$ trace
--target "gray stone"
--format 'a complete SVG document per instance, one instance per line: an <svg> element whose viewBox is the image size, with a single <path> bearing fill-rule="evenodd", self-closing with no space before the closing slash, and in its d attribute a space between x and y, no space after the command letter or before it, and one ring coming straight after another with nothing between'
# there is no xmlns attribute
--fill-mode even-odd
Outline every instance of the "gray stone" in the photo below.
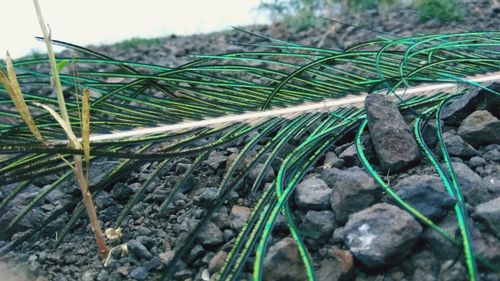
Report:
<svg viewBox="0 0 500 281"><path fill-rule="evenodd" d="M428 147L434 147L436 146L438 142L437 131L437 127L436 120L432 118L427 124L422 133L422 136L424 140Z"/></svg>
<svg viewBox="0 0 500 281"><path fill-rule="evenodd" d="M483 94L480 88L476 87L468 89L467 93L458 98L444 107L441 113L441 118L446 124L451 125L459 125L462 120L473 112L485 96L491 95L487 93Z"/></svg>
<svg viewBox="0 0 500 281"><path fill-rule="evenodd" d="M500 196L494 199L481 204L477 205L475 209L475 213L478 218L484 221L497 237L500 239Z"/></svg>
<svg viewBox="0 0 500 281"><path fill-rule="evenodd" d="M212 222L208 222L207 224L200 233L197 238L198 242L202 244L205 248L211 249L220 245L225 242L224 241L223 232L213 223Z"/></svg>
<svg viewBox="0 0 500 281"><path fill-rule="evenodd" d="M227 258L227 253L224 251L220 251L211 258L208 264L208 269L211 274L218 272L223 266L225 262L226 256Z"/></svg>
<svg viewBox="0 0 500 281"><path fill-rule="evenodd" d="M162 262L167 265L171 262L175 255L175 251L171 250L159 254L159 257Z"/></svg>
<svg viewBox="0 0 500 281"><path fill-rule="evenodd" d="M227 160L227 156L225 156L222 152L216 151L212 151L209 155L206 161L206 162L209 166L215 170L217 170L223 166Z"/></svg>
<svg viewBox="0 0 500 281"><path fill-rule="evenodd" d="M446 192L446 190L439 176L429 175L421 175L415 174L417 175L406 176L399 180L395 187L396 190L404 186L423 185L427 185L432 187L437 190L442 192Z"/></svg>
<svg viewBox="0 0 500 281"><path fill-rule="evenodd" d="M345 150L340 153L339 158L343 161L346 166L350 167L354 166L358 166L361 164L357 153L356 144L351 144L353 145L348 146Z"/></svg>
<svg viewBox="0 0 500 281"><path fill-rule="evenodd" d="M487 152L483 154L483 158L488 161L493 161L500 162L500 150L498 149L491 149L493 150L488 150Z"/></svg>
<svg viewBox="0 0 500 281"><path fill-rule="evenodd" d="M239 230L243 227L251 213L251 211L248 207L236 205L234 205L231 210L231 213L234 218L232 221L233 228L237 230Z"/></svg>
<svg viewBox="0 0 500 281"><path fill-rule="evenodd" d="M467 276L467 271L463 264L462 263L458 263L453 260L448 260L441 264L441 268L439 274L440 277L439 280L446 281L463 281L468 280L466 276Z"/></svg>
<svg viewBox="0 0 500 281"><path fill-rule="evenodd" d="M218 196L218 190L215 188L205 188L197 195L193 197L194 202L198 205L204 207L208 207L212 205L217 198Z"/></svg>
<svg viewBox="0 0 500 281"><path fill-rule="evenodd" d="M331 168L333 167L338 168L342 168L344 165L344 160L339 158L334 152L330 151L328 151L325 156L324 162L323 163L323 167L326 168Z"/></svg>
<svg viewBox="0 0 500 281"><path fill-rule="evenodd" d="M265 165L266 164L260 163L259 163L249 172L248 177L248 182L252 185L262 171ZM262 185L266 183L271 182L275 179L275 173L272 167L270 166L269 166L264 173L261 184Z"/></svg>
<svg viewBox="0 0 500 281"><path fill-rule="evenodd" d="M330 201L331 207L335 214L335 219L342 224L346 222L350 214L359 211L368 207L375 203L379 199L381 191L377 186L372 177L359 168L355 167L347 170L341 170L334 168L330 169L322 174L329 186L331 186L333 190L331 194Z"/></svg>
<svg viewBox="0 0 500 281"><path fill-rule="evenodd" d="M140 259L144 259L148 260L152 258L152 255L145 246L140 243L139 241L132 239L127 242L127 247L130 253L134 256Z"/></svg>
<svg viewBox="0 0 500 281"><path fill-rule="evenodd" d="M327 239L332 235L333 231L336 227L335 217L333 212L328 210L318 211L311 210L307 212L301 227L305 235L312 239Z"/></svg>
<svg viewBox="0 0 500 281"><path fill-rule="evenodd" d="M423 231L422 237L427 247L433 254L437 258L443 260L450 259L454 259L458 257L461 253L461 248L456 246L441 234L432 228L428 227ZM449 212L447 216L442 220L435 224L443 229L453 237L459 240L459 232L455 214L453 212Z"/></svg>
<svg viewBox="0 0 500 281"><path fill-rule="evenodd" d="M149 274L149 271L144 267L140 266L135 268L129 273L129 277L135 280L146 280Z"/></svg>
<svg viewBox="0 0 500 281"><path fill-rule="evenodd" d="M330 209L330 205L329 201L331 190L328 186L322 179L316 177L312 177L303 181L296 187L295 196L295 201L298 206L303 209L324 210Z"/></svg>
<svg viewBox="0 0 500 281"><path fill-rule="evenodd" d="M198 244L196 244L191 250L188 255L187 255L182 259L188 264L193 264L196 260L204 255L205 251L202 245Z"/></svg>
<svg viewBox="0 0 500 281"><path fill-rule="evenodd" d="M463 120L458 129L458 133L465 141L474 146L477 146L494 143L500 143L500 120L484 109L479 111L476 111L471 114L465 119Z"/></svg>
<svg viewBox="0 0 500 281"><path fill-rule="evenodd" d="M487 186L480 176L477 174L466 165L462 163L456 162L452 162L453 169L459 185L463 195L468 203L475 206L490 199L490 197L487 191Z"/></svg>
<svg viewBox="0 0 500 281"><path fill-rule="evenodd" d="M465 142L461 137L457 135L453 135L446 133L443 136L444 144L450 156L466 157L470 157L478 155L478 151L474 149L471 145Z"/></svg>
<svg viewBox="0 0 500 281"><path fill-rule="evenodd" d="M231 228L233 227L233 223L230 216L225 213L215 213L212 218L212 222L214 222L217 226L218 228L222 230Z"/></svg>
<svg viewBox="0 0 500 281"><path fill-rule="evenodd" d="M176 271L176 273L174 275L175 280L180 280L178 281L185 280L190 280L192 279L187 279L193 276L193 272L191 270L187 269L181 269L183 270Z"/></svg>
<svg viewBox="0 0 500 281"><path fill-rule="evenodd" d="M383 95L379 94L370 94L365 100L365 108L368 120L368 125L372 141L376 154L381 165L384 169L393 172L403 170L410 166L415 164L420 158L419 148L412 134L410 129L404 120L396 105Z"/></svg>
<svg viewBox="0 0 500 281"><path fill-rule="evenodd" d="M486 165L487 163L485 159L481 157L477 156L473 156L469 161L468 164L471 168L476 168L480 166Z"/></svg>
<svg viewBox="0 0 500 281"><path fill-rule="evenodd" d="M295 242L292 238L287 237L270 247L264 259L264 270L263 274L264 280L275 281L280 281L284 280L291 281L300 281L307 280L307 275Z"/></svg>
<svg viewBox="0 0 500 281"><path fill-rule="evenodd" d="M455 205L456 200L447 193L438 191L429 185L418 183L418 184L401 186L397 189L397 194L406 202L412 206L424 215L433 221L438 221L444 218L447 214Z"/></svg>
<svg viewBox="0 0 500 281"><path fill-rule="evenodd" d="M422 228L418 222L408 213L393 205L381 203L351 215L343 231L344 242L355 257L368 268L378 268L391 265L400 260L408 253L422 232Z"/></svg>
<svg viewBox="0 0 500 281"><path fill-rule="evenodd" d="M335 247L335 248L329 250L329 256L321 262L320 267L317 273L317 277L319 281L343 281L352 280L353 259L352 254L348 251L339 249Z"/></svg>

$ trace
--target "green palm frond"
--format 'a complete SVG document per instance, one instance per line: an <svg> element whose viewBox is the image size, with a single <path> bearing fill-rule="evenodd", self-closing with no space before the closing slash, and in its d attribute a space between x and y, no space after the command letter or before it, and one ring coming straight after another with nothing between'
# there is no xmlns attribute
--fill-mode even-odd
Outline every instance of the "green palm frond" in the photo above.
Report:
<svg viewBox="0 0 500 281"><path fill-rule="evenodd" d="M193 61L176 68L126 61L120 61L88 49L59 41L53 41L80 53L81 57L61 57L56 62L68 62L60 78L66 94L68 117L74 132L80 132L80 97L75 89L90 89L91 136L90 141L90 166L106 159L114 159L115 163L104 176L90 183L93 197L147 163L158 161L153 171L123 209L114 225L119 226L143 193L174 157L190 156L196 159L158 209L160 213L165 211L178 191L212 151L240 140L244 145L232 165L227 169L219 186L218 196L192 231L165 270L165 281L175 270L175 264L189 248L198 233L234 189L241 186L250 170L260 164L264 167L249 188L249 192L260 196L248 220L239 234L220 274L220 280L236 280L249 256L255 254L253 273L254 280L262 280L262 265L269 238L278 215L283 214L301 255L309 280L315 280L314 269L288 201L296 186L322 155L344 136L357 130L356 143L361 162L381 187L402 207L464 250L470 280L477 280L477 262L491 268L496 267L476 255L472 249L465 205L442 139L439 122L441 109L448 101L472 87L482 87L482 82L500 80L500 32L470 32L391 39L384 38L358 44L343 51L309 47L277 41L267 45L252 46L253 51L214 55L197 55ZM366 159L360 139L367 122L362 103L367 93L385 92L396 100L400 109L416 111L415 134L424 152L442 178L450 194L457 199L456 214L463 241L458 241L397 196ZM70 179L71 170L61 158L84 152L67 147L64 134L47 113L31 106L36 123L47 144L34 140L29 129L14 109L5 88L0 88L0 120L7 120L0 124L0 190L7 186L10 191L0 203L0 212L34 180L49 175L58 175L59 179L46 186L0 233L1 237L8 238L15 233L14 225L49 193ZM48 63L43 58L14 62L26 103L30 106L38 102L51 106L57 104L57 100L44 91L51 81L47 71L41 71ZM421 137L422 128L431 114L438 120L437 132L446 166L442 168ZM61 243L85 209L81 203L74 201L55 212L22 239L27 239L67 209L73 210L73 214L60 233L56 245ZM275 182L263 188L262 182L266 168L277 160L281 161ZM16 247L23 240L19 239L0 249L2 254ZM292 140L301 143L290 152L285 152L285 145ZM251 161L242 161L250 156Z"/></svg>

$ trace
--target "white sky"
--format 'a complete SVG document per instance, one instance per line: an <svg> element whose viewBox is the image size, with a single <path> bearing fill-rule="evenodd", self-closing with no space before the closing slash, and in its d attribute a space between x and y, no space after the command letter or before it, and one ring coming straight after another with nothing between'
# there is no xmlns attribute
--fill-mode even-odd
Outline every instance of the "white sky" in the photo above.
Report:
<svg viewBox="0 0 500 281"><path fill-rule="evenodd" d="M203 33L216 30L227 29L233 26L267 22L265 15L258 14L255 10L260 1L255 0L100 0L39 0L46 23L50 25L53 39L57 39L80 45L107 43L111 43L134 37L140 37L144 38L166 36L172 34L184 34ZM14 58L25 55L36 49L43 50L44 44L33 39L41 34L32 0L2 0L2 12L0 16L0 24L2 31L2 36L0 40L0 55L2 59L7 49Z"/></svg>

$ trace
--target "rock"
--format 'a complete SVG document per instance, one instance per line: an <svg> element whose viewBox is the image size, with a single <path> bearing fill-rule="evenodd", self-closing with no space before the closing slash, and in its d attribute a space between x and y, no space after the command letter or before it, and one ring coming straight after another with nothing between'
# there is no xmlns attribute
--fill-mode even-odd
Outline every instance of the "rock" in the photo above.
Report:
<svg viewBox="0 0 500 281"><path fill-rule="evenodd" d="M139 241L132 239L127 242L127 246L128 250L131 254L139 259L144 259L148 260L152 258L152 255L145 246L140 243Z"/></svg>
<svg viewBox="0 0 500 281"><path fill-rule="evenodd" d="M368 120L368 125L372 141L376 154L381 165L386 170L390 170L391 172L400 171L416 163L420 158L419 148L413 137L410 129L405 122L396 105L383 95L377 94L370 94L365 100L365 108Z"/></svg>
<svg viewBox="0 0 500 281"><path fill-rule="evenodd" d="M432 186L420 183L417 183L413 185L406 185L402 186L398 185L397 194L406 202L412 206L434 222L443 219L454 206L456 201L447 193L435 190Z"/></svg>
<svg viewBox="0 0 500 281"><path fill-rule="evenodd" d="M225 213L215 213L212 218L212 222L214 222L219 229L223 230L228 229L233 227L233 222L230 217L230 216Z"/></svg>
<svg viewBox="0 0 500 281"><path fill-rule="evenodd" d="M489 193L494 197L496 197L500 196L500 174L498 174L491 176L485 176L487 177L483 178L483 181L488 188Z"/></svg>
<svg viewBox="0 0 500 281"><path fill-rule="evenodd" d="M342 168L344 165L344 160L339 158L334 152L330 151L328 151L325 156L324 162L323 163L323 167L326 168L331 168L333 167L338 168Z"/></svg>
<svg viewBox="0 0 500 281"><path fill-rule="evenodd" d="M474 156L469 160L468 165L469 166L472 168L476 168L480 166L483 166L487 164L486 160L483 158L478 156Z"/></svg>
<svg viewBox="0 0 500 281"><path fill-rule="evenodd" d="M140 266L135 268L129 273L129 277L135 280L146 280L149 274L149 271L144 267Z"/></svg>
<svg viewBox="0 0 500 281"><path fill-rule="evenodd" d="M480 176L473 171L466 165L462 163L456 162L452 162L453 169L459 185L463 195L468 203L475 206L490 199L488 192L486 192L487 186Z"/></svg>
<svg viewBox="0 0 500 281"><path fill-rule="evenodd" d="M467 118L463 120L458 129L458 134L467 142L472 145L476 147L482 145L493 143L500 143L500 120L498 119L486 110L481 110L471 113Z"/></svg>
<svg viewBox="0 0 500 281"><path fill-rule="evenodd" d="M490 232L484 231L481 232L478 228L471 227L472 229L472 246L478 256L480 256L492 264L500 264L500 240L494 234L490 234Z"/></svg>
<svg viewBox="0 0 500 281"><path fill-rule="evenodd" d="M106 192L100 192L97 196L93 198L95 205L98 210L102 210L108 207L112 206L116 206L117 204L111 196Z"/></svg>
<svg viewBox="0 0 500 281"><path fill-rule="evenodd" d="M227 160L227 158L222 152L216 151L212 151L209 155L206 161L206 162L212 169L217 170L223 166Z"/></svg>
<svg viewBox="0 0 500 281"><path fill-rule="evenodd" d="M226 256L227 258L227 253L224 251L220 251L211 258L208 265L208 269L211 274L218 272L223 266L225 262Z"/></svg>
<svg viewBox="0 0 500 281"><path fill-rule="evenodd" d="M215 188L205 188L197 195L193 197L194 202L198 205L202 207L208 207L212 205L217 198L218 196L218 190Z"/></svg>
<svg viewBox="0 0 500 281"><path fill-rule="evenodd" d="M202 244L205 248L211 249L225 242L224 241L223 233L214 223L210 222L209 221L200 233L197 238L198 242Z"/></svg>
<svg viewBox="0 0 500 281"><path fill-rule="evenodd" d="M124 183L120 182L116 183L112 189L111 188L110 194L115 200L122 201L127 199L134 194L134 192L132 188L128 185Z"/></svg>
<svg viewBox="0 0 500 281"><path fill-rule="evenodd" d="M424 140L428 147L434 147L436 146L438 142L438 138L436 133L437 131L437 126L436 121L437 120L433 119L428 122L426 127L423 129L422 136ZM442 121L441 124L443 123Z"/></svg>
<svg viewBox="0 0 500 281"><path fill-rule="evenodd" d="M163 264L161 260L159 258L153 257L152 259L144 263L143 264L144 267L149 271L162 269L163 268Z"/></svg>
<svg viewBox="0 0 500 281"><path fill-rule="evenodd" d="M344 242L355 257L368 268L378 268L391 265L403 258L410 250L418 238L422 231L422 227L411 215L395 206L383 203L381 203L351 215L344 229L343 234Z"/></svg>
<svg viewBox="0 0 500 281"><path fill-rule="evenodd" d="M422 237L425 242L426 246L433 254L437 258L442 260L453 259L457 258L461 253L461 248L456 246L441 234L432 228L428 227L424 230ZM435 224L443 229L453 237L459 239L459 232L455 214L453 212L449 212L447 216L442 220Z"/></svg>
<svg viewBox="0 0 500 281"><path fill-rule="evenodd" d="M446 190L439 176L429 175L420 175L416 174L416 175L407 176L400 179L399 180L395 187L396 190L401 187L404 186L425 185L431 186L435 189L442 192L446 192Z"/></svg>
<svg viewBox="0 0 500 281"><path fill-rule="evenodd" d="M265 165L266 164L260 163L259 163L250 171L247 178L250 185L252 185L262 171ZM266 183L271 182L275 179L275 172L271 166L270 165L264 173L261 184L262 185Z"/></svg>
<svg viewBox="0 0 500 281"><path fill-rule="evenodd" d="M322 179L316 177L312 177L303 181L296 187L295 196L295 202L300 208L310 210L310 209L317 210L326 210L330 209L330 205L329 201L331 190L328 186Z"/></svg>
<svg viewBox="0 0 500 281"><path fill-rule="evenodd" d="M498 149L491 149L493 150L488 150L487 152L483 154L483 158L487 161L493 161L500 162L500 150Z"/></svg>
<svg viewBox="0 0 500 281"><path fill-rule="evenodd" d="M352 280L352 276L353 260L352 254L348 251L342 250L335 247L329 251L329 257L323 260L317 273L317 277L319 281L343 281Z"/></svg>
<svg viewBox="0 0 500 281"><path fill-rule="evenodd" d="M204 255L205 251L202 245L198 244L196 244L191 250L188 255L187 255L182 259L188 264L192 264L198 259Z"/></svg>
<svg viewBox="0 0 500 281"><path fill-rule="evenodd" d="M4 209L0 215L0 225L3 225L0 229L0 240L8 240L12 234L23 231L27 230L27 229L39 227L44 220L46 216L40 207L34 207L21 219L17 223L13 225L9 232L7 232L8 228L7 227L13 219L17 217L19 213L23 211L24 205L6 205L9 207Z"/></svg>
<svg viewBox="0 0 500 281"><path fill-rule="evenodd" d="M477 151L469 144L464 141L461 137L457 135L453 135L446 133L444 134L443 135L443 140L447 150L450 156L465 157L470 157L478 155L478 151Z"/></svg>
<svg viewBox="0 0 500 281"><path fill-rule="evenodd" d="M339 158L343 161L346 166L350 167L354 166L358 166L361 164L357 153L356 145L354 144L353 144L349 146L341 153L340 152Z"/></svg>
<svg viewBox="0 0 500 281"><path fill-rule="evenodd" d="M187 279L193 276L193 272L191 270L187 269L181 269L183 270L176 271L176 273L174 275L175 280L180 280L178 281L185 280L190 280L192 279Z"/></svg>
<svg viewBox="0 0 500 281"><path fill-rule="evenodd" d="M380 190L375 183L372 177L359 168L355 167L347 170L341 170L334 168L328 170L327 172L326 169L322 175L328 184L333 190L330 197L330 205L335 214L335 219L342 224L346 222L350 214L359 211L368 207L375 203L380 196Z"/></svg>
<svg viewBox="0 0 500 281"><path fill-rule="evenodd" d="M463 281L468 280L466 276L467 276L467 271L463 264L462 263L458 263L452 260L448 260L443 263L442 262L441 268L439 274L440 277L439 280L446 281Z"/></svg>
<svg viewBox="0 0 500 281"><path fill-rule="evenodd" d="M251 213L250 209L249 208L244 206L234 205L231 210L231 214L232 214L234 218L232 221L233 228L237 230L239 230L243 227Z"/></svg>
<svg viewBox="0 0 500 281"><path fill-rule="evenodd" d="M333 231L336 227L335 217L333 212L328 210L318 211L311 210L307 212L301 227L305 235L312 239L317 239L321 240L327 238L328 238L332 235Z"/></svg>
<svg viewBox="0 0 500 281"><path fill-rule="evenodd" d="M295 242L292 238L287 237L281 240L274 245L270 247L264 259L264 269L263 276L265 281L279 281L283 280L292 281L300 281L307 280L307 275L297 248Z"/></svg>
<svg viewBox="0 0 500 281"><path fill-rule="evenodd" d="M160 253L159 256L160 260L165 264L168 265L172 260L175 255L175 251L170 250L163 253Z"/></svg>
<svg viewBox="0 0 500 281"><path fill-rule="evenodd" d="M477 87L475 87L468 90L467 93L458 98L444 107L441 114L441 119L448 125L459 125L461 121L473 112L481 102L483 100L487 97L493 101L494 97L489 93Z"/></svg>
<svg viewBox="0 0 500 281"><path fill-rule="evenodd" d="M486 223L496 236L500 239L500 196L494 199L481 204L477 205L475 209L475 215L480 219Z"/></svg>

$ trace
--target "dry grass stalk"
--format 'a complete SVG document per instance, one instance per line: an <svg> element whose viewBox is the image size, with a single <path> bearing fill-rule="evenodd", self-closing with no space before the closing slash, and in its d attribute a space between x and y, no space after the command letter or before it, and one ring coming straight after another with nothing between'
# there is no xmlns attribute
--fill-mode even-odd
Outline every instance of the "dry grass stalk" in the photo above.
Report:
<svg viewBox="0 0 500 281"><path fill-rule="evenodd" d="M24 122L26 123L30 131L33 135L38 141L43 142L43 138L31 115L27 106L24 99L21 89L18 82L11 58L8 51L6 57L5 63L6 61L7 74L6 74L0 70L0 81L3 85L14 104Z"/></svg>
<svg viewBox="0 0 500 281"><path fill-rule="evenodd" d="M49 60L51 68L52 78L52 85L57 95L59 107L62 117L49 107L45 105L40 105L49 112L57 121L65 131L71 148L81 150L82 146L73 132L69 118L63 94L62 87L59 77L59 72L51 42L51 36L45 23L38 0L33 0L35 8L47 48ZM99 224L96 212L88 186L88 182L83 170L82 155L74 155L74 173L81 190L84 204L91 223L93 232L102 258L106 258L109 254L109 249L105 243L104 236ZM88 142L90 131L90 113L89 104L90 94L84 92L84 99L88 101L83 105L82 120L83 124L82 133L82 138L87 140L87 144L84 144L86 162L90 157L90 149Z"/></svg>

